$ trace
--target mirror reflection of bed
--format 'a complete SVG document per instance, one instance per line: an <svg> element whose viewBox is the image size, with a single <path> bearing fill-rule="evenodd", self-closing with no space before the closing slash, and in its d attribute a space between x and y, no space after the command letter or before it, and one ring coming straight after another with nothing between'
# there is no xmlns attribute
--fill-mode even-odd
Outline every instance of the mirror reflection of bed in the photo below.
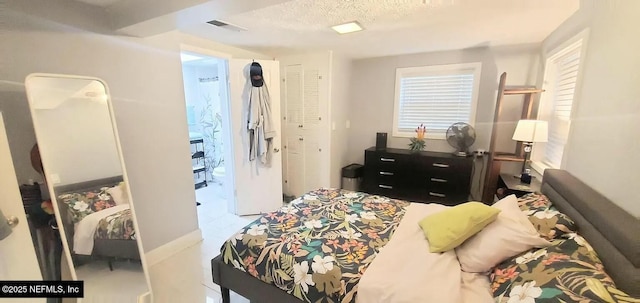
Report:
<svg viewBox="0 0 640 303"><path fill-rule="evenodd" d="M72 278L84 281L84 297L81 302L138 302L139 298L150 293L150 289L138 233L133 205L122 160L110 103L106 87L101 81L91 78L48 75L35 75L27 78L26 85L35 130L46 179L54 206L67 258L73 265Z"/></svg>

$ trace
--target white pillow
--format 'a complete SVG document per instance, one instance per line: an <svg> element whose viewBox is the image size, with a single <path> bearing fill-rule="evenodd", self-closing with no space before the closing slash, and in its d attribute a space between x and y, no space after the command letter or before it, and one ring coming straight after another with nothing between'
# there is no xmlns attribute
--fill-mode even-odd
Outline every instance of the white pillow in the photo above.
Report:
<svg viewBox="0 0 640 303"><path fill-rule="evenodd" d="M111 195L113 199L117 206L118 205L129 204L129 199L127 193L125 189L125 184L126 183L122 182L117 185L106 190Z"/></svg>
<svg viewBox="0 0 640 303"><path fill-rule="evenodd" d="M502 210L495 221L488 225L481 231L466 241L460 246L455 249L463 271L477 273L485 273L503 261L511 257L536 247L545 247L551 244L541 237L526 215L518 208L516 195L510 195L497 202L492 206Z"/></svg>

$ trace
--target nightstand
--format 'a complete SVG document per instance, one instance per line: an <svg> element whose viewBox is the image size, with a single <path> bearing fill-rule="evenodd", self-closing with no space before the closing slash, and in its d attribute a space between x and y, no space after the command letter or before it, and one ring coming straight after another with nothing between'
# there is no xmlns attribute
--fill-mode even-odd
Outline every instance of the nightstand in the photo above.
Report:
<svg viewBox="0 0 640 303"><path fill-rule="evenodd" d="M541 186L541 180L538 178L532 178L531 184L521 183L519 177L515 177L510 174L500 174L500 177L498 181L498 186L497 195L500 200L507 195L514 194L518 197L522 196L529 193L540 192Z"/></svg>

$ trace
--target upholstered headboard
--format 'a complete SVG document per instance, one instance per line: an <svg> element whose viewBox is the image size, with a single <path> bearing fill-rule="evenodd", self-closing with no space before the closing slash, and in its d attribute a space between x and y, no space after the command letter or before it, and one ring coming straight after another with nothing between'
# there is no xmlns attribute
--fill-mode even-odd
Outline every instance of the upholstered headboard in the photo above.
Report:
<svg viewBox="0 0 640 303"><path fill-rule="evenodd" d="M620 289L633 296L640 296L640 220L633 216L593 189L566 171L562 170L547 169L544 174L541 192L545 194L560 211L566 214L574 220L578 228L578 232L590 243L598 254L604 265L607 272L612 278Z"/></svg>

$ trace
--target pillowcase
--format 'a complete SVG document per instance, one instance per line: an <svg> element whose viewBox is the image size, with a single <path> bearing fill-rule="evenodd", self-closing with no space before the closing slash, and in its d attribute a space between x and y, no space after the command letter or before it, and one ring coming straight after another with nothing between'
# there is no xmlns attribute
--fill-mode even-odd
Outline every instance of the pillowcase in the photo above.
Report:
<svg viewBox="0 0 640 303"><path fill-rule="evenodd" d="M545 195L532 193L533 194L528 194L518 199L518 204L521 210L529 215L529 219L541 236L546 239L551 240L562 237L567 234L573 233L577 232L577 228L573 220L566 215L560 212L556 209Z"/></svg>
<svg viewBox="0 0 640 303"><path fill-rule="evenodd" d="M70 193L62 194L58 196L59 201L68 205L68 209L70 213L72 221L76 223L80 222L85 217L90 214L115 206L116 204L113 200L112 196L107 192L108 187L102 187L100 189L75 193Z"/></svg>
<svg viewBox="0 0 640 303"><path fill-rule="evenodd" d="M479 202L469 202L458 205L428 216L421 220L419 224L423 231L429 243L430 252L442 252L450 250L460 245L467 239L480 231L488 224L494 221L501 210L491 207Z"/></svg>
<svg viewBox="0 0 640 303"><path fill-rule="evenodd" d="M108 189L107 188L107 192L111 195L113 199L117 206L118 205L129 204L129 200L128 197L126 190L126 185L124 182L120 182L119 184L115 186Z"/></svg>
<svg viewBox="0 0 640 303"><path fill-rule="evenodd" d="M544 247L551 244L541 237L523 212L518 208L516 195L511 195L504 198L493 205L494 208L501 210L495 221L457 248L456 252L463 271L469 272L482 273L487 272L498 264L506 259L521 253L535 247Z"/></svg>

